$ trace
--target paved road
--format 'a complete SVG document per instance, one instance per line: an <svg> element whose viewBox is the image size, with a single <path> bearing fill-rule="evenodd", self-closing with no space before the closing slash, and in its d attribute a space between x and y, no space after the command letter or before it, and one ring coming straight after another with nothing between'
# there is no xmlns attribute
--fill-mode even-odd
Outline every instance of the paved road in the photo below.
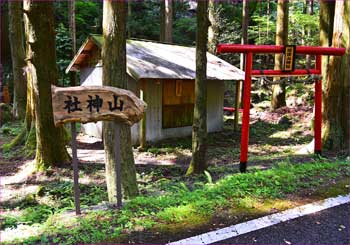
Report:
<svg viewBox="0 0 350 245"><path fill-rule="evenodd" d="M349 203L328 209L309 215L262 229L216 243L217 244L350 244L350 204Z"/></svg>

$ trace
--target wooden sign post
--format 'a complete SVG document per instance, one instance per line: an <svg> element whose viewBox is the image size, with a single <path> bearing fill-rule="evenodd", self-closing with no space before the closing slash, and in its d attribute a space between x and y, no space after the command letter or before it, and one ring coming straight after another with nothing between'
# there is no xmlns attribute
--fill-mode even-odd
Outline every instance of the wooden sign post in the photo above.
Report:
<svg viewBox="0 0 350 245"><path fill-rule="evenodd" d="M146 103L144 102L131 92L126 90L105 86L82 86L61 88L53 86L51 87L52 97L52 101L54 120L55 126L71 122L72 138L72 151L73 165L74 187L75 209L77 215L81 213L80 208L80 194L78 176L78 164L76 140L76 133L75 122L80 122L84 123L102 121L116 121L115 134L116 159L117 195L117 206L119 209L122 205L121 180L120 133L120 123L124 123L130 126L141 120L146 108Z"/></svg>

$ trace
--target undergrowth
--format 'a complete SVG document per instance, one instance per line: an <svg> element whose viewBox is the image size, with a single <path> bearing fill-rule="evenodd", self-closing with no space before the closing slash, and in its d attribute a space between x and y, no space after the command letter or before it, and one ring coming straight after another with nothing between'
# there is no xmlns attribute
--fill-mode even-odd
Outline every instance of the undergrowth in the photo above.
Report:
<svg viewBox="0 0 350 245"><path fill-rule="evenodd" d="M1 229L11 228L15 228L19 225L30 225L43 223L51 216L55 214L70 210L74 210L74 203L73 182L61 182L59 183L50 183L44 186L40 186L35 194L29 194L23 199L17 202L3 202L1 207L5 210L15 209L19 214L14 215L8 214L2 214L2 220ZM107 200L106 189L104 186L87 185L80 184L79 186L81 193L80 199L82 208L86 208L89 206L98 204Z"/></svg>
<svg viewBox="0 0 350 245"><path fill-rule="evenodd" d="M248 199L270 200L286 198L287 194L302 192L306 190L314 190L318 188L327 188L327 185L338 178L348 178L350 174L350 161L327 162L321 159L314 162L303 164L280 163L271 169L263 171L254 171L244 174L235 174L229 175L215 182L211 181L209 173L190 189L186 182L181 181L167 185L167 188L157 195L140 196L126 203L121 210L92 211L77 219L73 223L61 218L64 214L52 214L40 227L40 235L20 240L15 239L10 242L36 243L41 242L66 243L94 243L108 241L116 242L121 234L126 234L132 231L172 226L177 224L181 225L182 229L186 229L186 225L200 225L208 221L218 210L235 210L235 208L244 209ZM48 190L44 194L57 197L61 195L60 191ZM98 196L99 191L92 192L88 199ZM70 191L63 196L73 195ZM82 203L87 203L82 197ZM62 205L68 202L63 201Z"/></svg>

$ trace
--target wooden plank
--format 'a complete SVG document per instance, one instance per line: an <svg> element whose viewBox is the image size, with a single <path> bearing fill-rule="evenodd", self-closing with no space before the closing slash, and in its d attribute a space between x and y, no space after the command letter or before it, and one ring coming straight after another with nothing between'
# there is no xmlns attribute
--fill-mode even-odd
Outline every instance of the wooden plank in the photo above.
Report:
<svg viewBox="0 0 350 245"><path fill-rule="evenodd" d="M108 86L83 86L60 88L52 85L51 89L54 120L55 125L63 124L67 122L81 122L83 123L101 121L105 120L128 124L130 126L139 121L142 117L145 111L147 104L140 99L130 91Z"/></svg>
<svg viewBox="0 0 350 245"><path fill-rule="evenodd" d="M163 90L162 120L162 128L174 128L179 127L188 126L192 125L193 118L194 98L194 80L169 80L163 82ZM181 86L181 88L178 87Z"/></svg>
<svg viewBox="0 0 350 245"><path fill-rule="evenodd" d="M192 80L172 80L168 81L164 81L163 84L163 105L187 104L194 103L194 81ZM179 88L176 87L176 84L181 84L181 95L179 92Z"/></svg>
<svg viewBox="0 0 350 245"><path fill-rule="evenodd" d="M178 127L191 126L193 121L193 115L194 105L192 104L182 104L180 105L163 105L162 122L162 128L174 128Z"/></svg>

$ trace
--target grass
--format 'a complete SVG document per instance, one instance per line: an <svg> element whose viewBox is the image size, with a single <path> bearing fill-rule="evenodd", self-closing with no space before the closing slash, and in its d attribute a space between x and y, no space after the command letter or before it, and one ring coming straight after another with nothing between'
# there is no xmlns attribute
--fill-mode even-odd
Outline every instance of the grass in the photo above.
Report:
<svg viewBox="0 0 350 245"><path fill-rule="evenodd" d="M175 230L180 234L188 229L210 224L213 218L217 219L219 214L224 212L226 217L238 216L243 210L247 216L261 215L269 212L273 209L284 209L292 205L288 199L290 195L302 196L306 193L315 193L329 189L334 181L348 179L350 175L350 162L340 160L333 162L318 159L313 162L302 164L292 164L285 162L276 165L271 169L263 171L255 170L245 174L230 174L215 182L207 175L201 176L196 179L187 179L165 180L160 177L152 187L160 191L146 196L142 195L126 203L120 211L113 209L89 212L77 219L62 219L65 214L45 212L44 206L40 212L47 216L43 220L40 215L34 217L40 222L44 220L39 227L40 232L36 235L29 238L8 240L7 242L16 243L35 243L42 242L65 243L94 243L107 241L112 242L126 242L134 232L153 231L171 232ZM42 195L61 200L61 208L72 200L72 185L66 183L59 186L42 189ZM90 187L85 189L82 185L82 203L90 205L103 200L103 190ZM339 194L349 191L343 186L337 189ZM6 222L11 223L10 217ZM86 200L93 200L89 204Z"/></svg>
<svg viewBox="0 0 350 245"><path fill-rule="evenodd" d="M1 228L3 230L7 228L15 228L20 225L24 224L29 225L44 223L51 216L57 213L69 210L74 210L74 204L73 183L67 182L56 183L54 182L39 187L36 193L29 194L23 199L16 202L3 202L2 207L5 211L16 210L15 215L11 214L3 214ZM86 185L80 184L81 197L80 199L82 208L86 208L89 206L101 203L107 201L106 190L105 186Z"/></svg>
<svg viewBox="0 0 350 245"><path fill-rule="evenodd" d="M204 175L193 177L184 177L191 148L191 137L167 140L150 146L147 151L158 159L173 157L178 161L175 165L163 166L137 165L137 177L141 195L131 201L127 201L121 210L110 209L95 211L87 211L80 217L76 218L72 213L74 209L72 177L72 169L68 166L50 170L50 176L40 177L28 184L39 185L35 192L2 203L3 212L1 219L1 240L5 243L96 243L100 242L121 243L165 243L170 238L174 240L202 231L207 231L221 225L229 225L245 220L292 207L311 197L318 199L349 192L350 160L330 160L318 158L313 159L309 156L293 156L296 149L311 140L312 136L308 125L304 123L298 124L292 116L293 125L281 125L271 121L254 121L250 127L249 172L245 174L238 174L237 164L240 152L239 145L240 133L232 131L232 123L227 121L222 132L209 134L208 145L209 171ZM81 205L88 210L94 205L103 204L108 200L104 180L104 165L95 163L84 163L79 166L80 174ZM20 126L5 125L0 132L2 141L6 143L19 133ZM14 150L4 152L1 157L5 160L4 166L15 160L19 153ZM22 183L9 185L15 191L21 188ZM100 205L104 208L109 206Z"/></svg>

